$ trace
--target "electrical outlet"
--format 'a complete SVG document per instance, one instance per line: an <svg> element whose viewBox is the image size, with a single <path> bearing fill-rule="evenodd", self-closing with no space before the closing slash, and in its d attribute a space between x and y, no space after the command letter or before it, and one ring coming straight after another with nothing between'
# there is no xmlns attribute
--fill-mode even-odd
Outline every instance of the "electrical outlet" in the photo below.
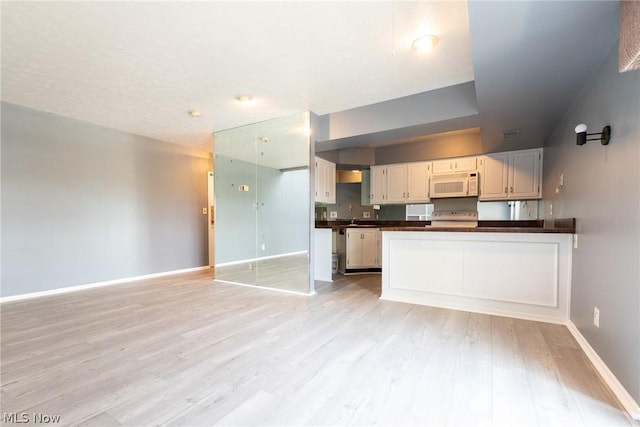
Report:
<svg viewBox="0 0 640 427"><path fill-rule="evenodd" d="M599 328L599 324L600 312L598 307L594 307L594 321L593 319L594 325L598 328Z"/></svg>
<svg viewBox="0 0 640 427"><path fill-rule="evenodd" d="M207 215L208 212L206 207L204 208L202 208L202 213L203 215Z"/></svg>
<svg viewBox="0 0 640 427"><path fill-rule="evenodd" d="M337 211L330 211L330 218L337 218Z"/></svg>
<svg viewBox="0 0 640 427"><path fill-rule="evenodd" d="M579 235L575 234L573 236L573 248L576 249L578 248L578 236Z"/></svg>
<svg viewBox="0 0 640 427"><path fill-rule="evenodd" d="M262 252L263 251L267 250L266 249L266 247L264 243L261 245Z"/></svg>

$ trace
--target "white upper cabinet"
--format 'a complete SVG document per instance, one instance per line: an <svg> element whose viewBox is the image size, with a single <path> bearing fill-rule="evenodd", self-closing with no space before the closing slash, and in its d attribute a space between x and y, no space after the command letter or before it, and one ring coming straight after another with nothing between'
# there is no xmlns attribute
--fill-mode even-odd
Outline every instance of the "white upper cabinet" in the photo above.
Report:
<svg viewBox="0 0 640 427"><path fill-rule="evenodd" d="M466 157L464 158L450 159L440 160L432 162L432 174L436 175L439 174L455 173L459 172L474 171L477 169L477 157Z"/></svg>
<svg viewBox="0 0 640 427"><path fill-rule="evenodd" d="M428 202L429 200L429 178L431 166L429 162L417 162L415 163L411 163L407 165L407 190L406 201L411 203Z"/></svg>
<svg viewBox="0 0 640 427"><path fill-rule="evenodd" d="M510 153L509 162L509 198L517 200L526 199L533 199L541 197L542 160L542 149L535 149L533 150L526 150Z"/></svg>
<svg viewBox="0 0 640 427"><path fill-rule="evenodd" d="M387 203L404 203L406 195L407 169L406 165L402 164L400 165L391 165L387 166Z"/></svg>
<svg viewBox="0 0 640 427"><path fill-rule="evenodd" d="M336 164L318 157L315 157L315 201L320 203L335 204L336 202Z"/></svg>
<svg viewBox="0 0 640 427"><path fill-rule="evenodd" d="M478 159L480 186L479 200L504 200L508 198L508 182L509 158L508 153L495 154L482 156Z"/></svg>
<svg viewBox="0 0 640 427"><path fill-rule="evenodd" d="M470 157L458 158L434 161L372 166L370 172L370 194L371 204L401 204L426 203L430 202L429 191L429 180L431 175L477 171L479 172L480 186L479 200L516 200L539 199L541 195L542 161L542 149L533 149Z"/></svg>
<svg viewBox="0 0 640 427"><path fill-rule="evenodd" d="M481 192L478 200L513 200L536 199L541 198L542 158L542 149L534 149L480 156L478 160L478 167L480 175L480 182Z"/></svg>
<svg viewBox="0 0 640 427"><path fill-rule="evenodd" d="M421 202L429 202L428 189L428 183L430 168L430 162L415 162L417 163L399 164L371 167L371 204L399 204Z"/></svg>
<svg viewBox="0 0 640 427"><path fill-rule="evenodd" d="M371 166L370 171L370 204L382 204L386 203L387 189L387 166Z"/></svg>

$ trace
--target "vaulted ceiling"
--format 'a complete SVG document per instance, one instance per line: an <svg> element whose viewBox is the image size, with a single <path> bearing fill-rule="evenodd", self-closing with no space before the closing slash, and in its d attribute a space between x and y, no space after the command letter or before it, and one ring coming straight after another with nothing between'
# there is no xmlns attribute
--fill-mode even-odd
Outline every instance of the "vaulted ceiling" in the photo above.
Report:
<svg viewBox="0 0 640 427"><path fill-rule="evenodd" d="M431 114L405 123L401 118L383 129L327 137L339 141L334 147L390 144L445 132L478 127L490 150L498 149L505 129L520 129L518 144L522 147L539 146L595 67L602 61L618 38L618 2L573 1L529 2L452 1L390 2L2 2L2 100L12 103L192 147L209 148L212 132L307 110L337 121L340 114L371 108L386 116L398 114L398 100L409 100L403 107L419 109L456 101L442 99L443 90L471 87L474 100L448 106L447 114ZM429 54L419 55L410 48L411 40L423 33L437 34L441 42ZM247 92L255 98L250 105L240 105L233 96ZM186 112L194 108L202 114L195 119Z"/></svg>

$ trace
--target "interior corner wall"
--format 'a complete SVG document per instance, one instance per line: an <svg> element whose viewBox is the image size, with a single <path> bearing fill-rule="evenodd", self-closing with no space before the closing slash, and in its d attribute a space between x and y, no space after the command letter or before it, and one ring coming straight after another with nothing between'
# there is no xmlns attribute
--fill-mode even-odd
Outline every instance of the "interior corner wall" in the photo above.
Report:
<svg viewBox="0 0 640 427"><path fill-rule="evenodd" d="M402 129L475 115L478 113L476 100L475 81L470 81L464 83L367 105L321 116L322 135L333 140Z"/></svg>
<svg viewBox="0 0 640 427"><path fill-rule="evenodd" d="M576 217L579 247L573 251L571 320L636 402L640 402L640 230L640 91L640 71L618 74L618 47L617 44L583 88L545 145L543 197L545 218ZM580 123L586 123L589 132L600 132L605 125L612 126L612 136L609 146L602 146L599 141L590 141L585 145L577 147L574 127ZM600 328L593 326L594 306L600 309ZM564 174L564 185L559 187L560 174Z"/></svg>
<svg viewBox="0 0 640 427"><path fill-rule="evenodd" d="M477 155L483 154L482 142L479 131L478 133L460 134L453 134L443 135L436 138L430 138L424 141L394 145L377 147L375 150L375 165L432 160Z"/></svg>
<svg viewBox="0 0 640 427"><path fill-rule="evenodd" d="M2 269L0 295L4 297L197 267L208 265L207 217L201 210L207 206L207 172L212 166L211 158L194 155L184 147L2 102L2 162L1 169L2 195Z"/></svg>

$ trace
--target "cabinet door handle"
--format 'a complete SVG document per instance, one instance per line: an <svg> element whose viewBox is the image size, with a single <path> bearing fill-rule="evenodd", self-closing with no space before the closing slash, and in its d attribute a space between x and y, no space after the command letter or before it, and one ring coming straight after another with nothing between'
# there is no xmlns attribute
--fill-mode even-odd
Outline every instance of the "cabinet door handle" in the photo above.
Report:
<svg viewBox="0 0 640 427"><path fill-rule="evenodd" d="M513 193L513 187L514 186L510 187L510 192Z"/></svg>
<svg viewBox="0 0 640 427"><path fill-rule="evenodd" d="M504 189L504 193L507 193L508 192L508 188L506 186Z"/></svg>

